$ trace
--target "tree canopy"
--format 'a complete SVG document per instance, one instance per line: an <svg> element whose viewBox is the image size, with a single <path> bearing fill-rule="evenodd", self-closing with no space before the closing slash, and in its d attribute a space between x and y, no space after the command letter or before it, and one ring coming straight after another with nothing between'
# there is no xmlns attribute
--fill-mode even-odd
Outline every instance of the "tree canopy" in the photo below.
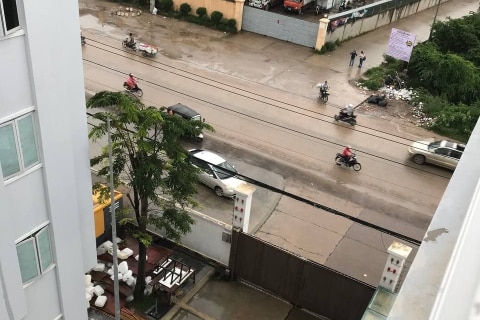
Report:
<svg viewBox="0 0 480 320"><path fill-rule="evenodd" d="M408 67L408 80L410 86L425 89L418 100L424 102L424 110L435 119L431 128L439 133L448 135L456 139L467 141L480 115L480 13L473 13L462 18L456 19L449 19L444 22L436 22L432 27L432 35L429 41L415 46Z"/></svg>
<svg viewBox="0 0 480 320"><path fill-rule="evenodd" d="M142 297L145 287L145 267L146 247L151 244L152 239L147 230L147 225L153 225L160 230L164 230L168 238L178 241L182 234L189 233L193 220L184 209L198 205L192 196L196 193L197 170L187 160L188 153L179 142L182 138L196 133L204 128L214 130L211 126L199 121L187 121L180 117L171 115L154 107L146 106L137 99L123 93L103 91L96 94L87 102L87 108L99 108L93 117L101 121L89 131L89 138L94 141L103 141L105 145L101 153L91 159L91 166L100 166L98 175L109 178L108 147L105 138L108 134L107 119L110 119L110 125L114 182L116 188L119 184L126 185L130 189L126 196L134 212L137 228L133 235L139 242L139 263L137 283L135 289L135 297ZM99 184L95 184L94 190L106 195L109 191Z"/></svg>

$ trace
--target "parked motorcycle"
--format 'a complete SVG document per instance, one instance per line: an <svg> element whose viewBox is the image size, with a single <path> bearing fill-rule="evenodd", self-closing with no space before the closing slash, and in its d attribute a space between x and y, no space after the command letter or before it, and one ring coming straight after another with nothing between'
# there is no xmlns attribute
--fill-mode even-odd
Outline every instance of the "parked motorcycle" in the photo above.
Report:
<svg viewBox="0 0 480 320"><path fill-rule="evenodd" d="M137 44L136 42L132 43L131 43L129 38L127 38L129 37L125 38L122 42L123 47L126 48L130 49L134 51L137 51Z"/></svg>
<svg viewBox="0 0 480 320"><path fill-rule="evenodd" d="M335 115L334 118L336 121L340 121L348 123L353 126L357 124L356 117L357 116L352 113L352 115L350 115L347 113L345 108L340 110L339 114Z"/></svg>
<svg viewBox="0 0 480 320"><path fill-rule="evenodd" d="M319 99L323 101L324 103L328 102L329 91L327 90L320 90L319 93Z"/></svg>
<svg viewBox="0 0 480 320"><path fill-rule="evenodd" d="M340 166L351 167L352 167L354 171L360 171L361 169L361 164L356 160L356 156L355 153L352 154L349 161L346 161L341 155L341 153L337 153L335 159L336 164Z"/></svg>
<svg viewBox="0 0 480 320"><path fill-rule="evenodd" d="M128 86L127 82L124 82L123 86L126 92L127 92L133 95L138 97L142 97L143 96L143 92L142 89L137 86L137 88L133 88L133 89Z"/></svg>
<svg viewBox="0 0 480 320"><path fill-rule="evenodd" d="M350 2L347 0L343 0L340 5L338 10L339 12L349 10L353 9L352 8L352 6L350 6Z"/></svg>

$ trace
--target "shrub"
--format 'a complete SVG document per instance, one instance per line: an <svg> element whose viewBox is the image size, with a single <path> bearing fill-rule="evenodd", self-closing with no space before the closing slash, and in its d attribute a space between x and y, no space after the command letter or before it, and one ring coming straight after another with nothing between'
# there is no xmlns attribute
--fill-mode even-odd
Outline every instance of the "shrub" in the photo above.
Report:
<svg viewBox="0 0 480 320"><path fill-rule="evenodd" d="M341 43L339 40L334 41L336 42L325 42L321 49L320 50L316 50L317 53L322 54L333 51L342 44Z"/></svg>
<svg viewBox="0 0 480 320"><path fill-rule="evenodd" d="M157 0L155 5L158 10L165 12L171 11L173 6L173 0Z"/></svg>
<svg viewBox="0 0 480 320"><path fill-rule="evenodd" d="M234 19L222 19L218 24L214 24L216 23L212 21L211 24L218 30L224 31L230 33L235 33L237 32L236 27L236 20Z"/></svg>
<svg viewBox="0 0 480 320"><path fill-rule="evenodd" d="M187 16L191 11L191 6L187 3L182 3L180 6L180 12L181 12L183 16Z"/></svg>
<svg viewBox="0 0 480 320"><path fill-rule="evenodd" d="M198 9L197 7L196 13L200 18L204 18L202 17L206 16L207 12L207 9L204 7L199 7Z"/></svg>
<svg viewBox="0 0 480 320"><path fill-rule="evenodd" d="M211 15L211 19L216 26L220 23L223 17L223 14L221 12L217 11L213 11Z"/></svg>
<svg viewBox="0 0 480 320"><path fill-rule="evenodd" d="M236 30L236 20L234 19L229 19L226 21L226 25L230 28Z"/></svg>

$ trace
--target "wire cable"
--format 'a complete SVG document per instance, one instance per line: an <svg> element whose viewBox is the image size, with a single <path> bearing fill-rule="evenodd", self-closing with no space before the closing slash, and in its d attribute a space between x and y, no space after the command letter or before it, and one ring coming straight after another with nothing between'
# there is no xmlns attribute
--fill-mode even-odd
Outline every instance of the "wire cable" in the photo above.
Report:
<svg viewBox="0 0 480 320"><path fill-rule="evenodd" d="M227 169L204 160L206 162L211 166L223 172L229 173L230 175L238 177L246 182L279 194L314 207L322 210L337 216L339 216L361 225L392 236L414 245L420 246L421 241L377 225L355 217L348 214L311 200L309 200L300 196L275 187L268 184ZM86 113L90 116L98 120L103 121L94 115L96 114ZM128 129L123 129L130 133L135 133L135 131ZM96 125L88 123L92 126L96 127Z"/></svg>
<svg viewBox="0 0 480 320"><path fill-rule="evenodd" d="M227 110L231 112L278 128L311 138L312 139L322 141L337 146L343 147L343 144L338 143L325 139L294 129L271 122L231 108L226 107L210 101L194 96L178 90L173 89L146 79L142 79L145 83L149 83L153 86L161 88L189 98L195 100L211 105L215 106L223 110ZM411 165L408 165L399 161L383 157L357 148L356 150L371 157L414 169L414 170L426 173L446 179L449 179L449 177L423 169L417 168ZM128 74L114 68L84 58L83 60L87 62L120 74ZM390 139L360 131L365 134L373 136L377 138L395 143L400 143L391 139ZM310 116L303 113L298 113L297 111L296 115L302 115L309 118L326 122L328 121L319 118ZM352 127L348 129L354 130ZM292 110L281 108L290 111ZM406 138L401 138L406 140ZM269 105L276 106L271 104Z"/></svg>
<svg viewBox="0 0 480 320"><path fill-rule="evenodd" d="M276 105L267 101L262 101L258 99L248 96L243 93L248 93L255 96L301 110L321 115L330 118L330 116L317 111L313 111L273 98L233 86L232 85L187 71L181 69L155 60L147 57L138 57L144 60L167 67L176 71L182 72L194 77L210 81L211 82L238 90L242 93L234 92L208 83L199 81L196 79L153 65L141 60L135 60L122 54L105 49L94 45L89 45L98 49L142 64L151 67L194 81L200 82L206 85L241 96L245 98L264 103L272 106L281 109L291 112L296 112L290 109ZM360 127L398 138L406 141L413 142L412 140L384 131L361 125L357 125L355 126ZM121 53L125 53L125 51L113 46L92 39L88 39L92 41L121 52ZM348 129L357 131L377 137L378 136L353 128L348 128ZM344 107L330 103L328 104L339 109ZM322 121L327 122L327 120L316 118L310 116L311 118ZM144 79L138 78L151 84L158 85ZM393 142L400 143L384 137L380 137ZM114 70L120 73L127 74L118 70ZM86 59L82 59L91 63L92 61ZM362 103L366 101L370 97L367 97ZM402 143L407 146L410 144ZM169 88L163 87L163 88L167 89Z"/></svg>

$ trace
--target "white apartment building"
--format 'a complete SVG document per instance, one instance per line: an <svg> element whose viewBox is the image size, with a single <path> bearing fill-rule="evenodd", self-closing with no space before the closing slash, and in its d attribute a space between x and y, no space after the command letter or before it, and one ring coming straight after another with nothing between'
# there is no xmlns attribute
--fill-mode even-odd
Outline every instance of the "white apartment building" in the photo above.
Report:
<svg viewBox="0 0 480 320"><path fill-rule="evenodd" d="M0 86L0 245L0 319L50 320L54 319L87 320L87 304L85 298L83 274L96 264L96 255L89 161L89 151L80 38L78 3L74 0L0 0L0 72L2 79Z"/></svg>

